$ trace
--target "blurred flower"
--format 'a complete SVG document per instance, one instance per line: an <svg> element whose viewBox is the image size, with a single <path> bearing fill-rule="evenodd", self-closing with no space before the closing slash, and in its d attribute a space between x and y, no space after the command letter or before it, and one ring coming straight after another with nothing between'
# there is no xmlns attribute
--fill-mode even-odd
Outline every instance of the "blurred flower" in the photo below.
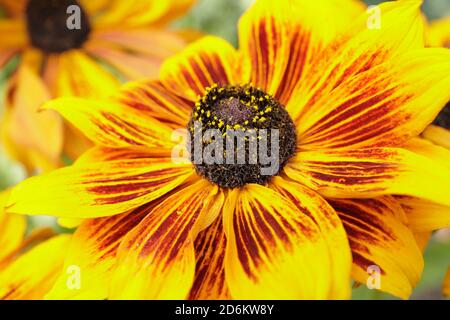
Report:
<svg viewBox="0 0 450 320"><path fill-rule="evenodd" d="M66 235L56 236L52 237L52 232L46 229L36 230L25 238L26 224L26 218L20 215L8 214L4 212L4 207L9 191L3 191L0 195L0 300L13 299L18 300L39 299L43 299L48 292L52 287L61 271L64 260L66 248L70 241L70 236Z"/></svg>
<svg viewBox="0 0 450 320"><path fill-rule="evenodd" d="M45 108L56 110L97 144L72 166L29 179L13 190L8 208L13 213L54 215L66 218L85 218L74 235L64 264L80 266L85 281L80 291L66 290L66 274L60 276L49 298L238 298L349 298L350 272L357 282L365 283L368 277L367 268L375 265L380 268L381 290L406 299L418 281L424 266L419 244L424 242L408 228L408 218L394 194L420 198L440 206L449 206L450 171L444 163L449 154L435 162L434 155L443 151L431 144L418 152L404 148L433 120L450 97L450 51L446 49L424 49L420 0L392 2L381 5L382 28L367 28L367 14L357 19L354 27L344 32L347 23L361 12L361 6L341 1L294 1L276 2L263 0L257 2L242 18L239 25L240 47L238 51L221 39L206 36L164 63L159 80L131 83L111 98L100 101L71 98L59 99L47 104ZM226 127L251 129L280 128L281 171L269 179L257 174L255 167L230 165L224 167L173 161L171 157L175 142L171 139L174 129L182 127L192 129L193 120L225 132Z"/></svg>
<svg viewBox="0 0 450 320"><path fill-rule="evenodd" d="M100 0L0 0L0 7L5 10L6 16L0 19L0 68L14 62L13 58L19 56L20 63L10 78L6 98L6 112L2 127L2 136L8 151L31 171L36 168L48 169L60 164L62 150L73 159L90 144L79 132L70 126L64 126L61 119L52 112L37 112L40 105L51 97L68 96L97 97L106 96L118 87L120 78L128 79L149 78L157 76L162 60L178 51L190 40L191 34L168 30L165 24L182 14L191 6L194 0L159 1L153 0L110 1Z"/></svg>

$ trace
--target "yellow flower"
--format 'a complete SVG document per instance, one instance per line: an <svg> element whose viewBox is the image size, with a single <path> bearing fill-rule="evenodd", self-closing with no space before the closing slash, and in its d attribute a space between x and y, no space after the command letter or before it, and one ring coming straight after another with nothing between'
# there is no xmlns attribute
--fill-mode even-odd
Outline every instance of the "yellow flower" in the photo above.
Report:
<svg viewBox="0 0 450 320"><path fill-rule="evenodd" d="M239 51L219 38L206 36L163 64L160 79L133 83L125 87L112 98L99 101L75 98L58 99L47 104L45 108L56 110L97 144L73 165L23 182L11 192L8 208L11 213L42 214L85 219L74 234L65 264L80 266L84 281L81 291L66 290L66 275L61 275L48 298L209 298L275 298L342 299L350 296L350 275L359 282L366 283L372 266L378 266L382 290L406 299L419 279L423 266L422 254L401 205L391 194L422 198L438 205L449 206L450 170L443 162L449 158L448 151L437 161L425 151L435 152L434 145L417 153L404 147L430 124L450 97L450 51L446 49L425 49L419 0L392 2L381 5L382 28L367 28L367 14L354 18L359 10L353 6L342 12L335 7L342 1L257 1L242 18L239 25ZM221 165L173 160L172 151L180 147L172 138L173 130L179 128L195 129L197 124L223 132L237 124L246 130L279 129L280 170L272 176L258 175L258 166ZM344 22L355 19L355 27L343 32Z"/></svg>
<svg viewBox="0 0 450 320"><path fill-rule="evenodd" d="M65 254L65 250L70 241L70 235L65 235L51 237L51 233L45 229L37 230L25 238L26 218L20 215L8 214L4 212L4 204L10 191L4 191L0 193L0 300L11 299L19 300L38 299L43 299L54 284L63 266Z"/></svg>
<svg viewBox="0 0 450 320"><path fill-rule="evenodd" d="M98 0L63 0L59 1L41 0L0 0L0 9L4 9L6 16L0 18L0 69L5 66L16 57L20 58L18 67L10 78L6 98L6 112L2 127L2 138L10 154L25 164L30 171L36 168L51 168L60 164L62 151L72 157L80 154L80 150L85 150L89 143L80 133L71 126L64 126L61 119L54 112L36 112L41 104L52 97L69 96L96 97L106 96L119 86L118 76L127 79L151 78L158 74L161 61L184 47L188 37L178 32L163 29L165 24L186 11L194 0L161 1L151 0L112 1Z"/></svg>

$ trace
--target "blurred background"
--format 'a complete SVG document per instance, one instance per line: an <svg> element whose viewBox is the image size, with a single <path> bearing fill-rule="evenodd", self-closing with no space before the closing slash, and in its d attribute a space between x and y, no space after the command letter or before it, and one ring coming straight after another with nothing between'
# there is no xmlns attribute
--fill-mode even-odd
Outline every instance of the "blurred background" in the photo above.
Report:
<svg viewBox="0 0 450 320"><path fill-rule="evenodd" d="M181 27L194 29L225 38L233 44L237 46L237 22L240 16L252 2L252 0L198 0L197 5L185 16L174 23L174 27ZM423 276L411 299L441 299L441 284L450 261L450 230L442 230L433 236L425 252L425 267ZM6 156L0 145L0 190L11 186L25 178L25 172L23 168ZM450 15L450 0L424 0L423 10L427 17L431 20ZM395 299L391 296L374 290L368 289L363 285L358 288L353 289L353 299ZM60 232L69 232L58 227L54 219L50 217L34 217L30 219L29 229L44 226L49 226ZM13 61L0 72L0 96L5 88L5 77L17 62ZM366 3L371 5L378 4L385 1L379 0L367 0ZM0 103L0 115L3 108Z"/></svg>

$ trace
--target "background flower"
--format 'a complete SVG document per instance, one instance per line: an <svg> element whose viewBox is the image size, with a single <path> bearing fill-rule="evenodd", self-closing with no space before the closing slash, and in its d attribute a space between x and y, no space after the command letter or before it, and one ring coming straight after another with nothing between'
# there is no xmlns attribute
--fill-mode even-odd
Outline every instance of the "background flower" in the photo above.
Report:
<svg viewBox="0 0 450 320"><path fill-rule="evenodd" d="M3 75L8 77L1 131L2 142L12 157L23 163L30 173L37 169L50 169L62 164L61 154L74 158L89 145L88 141L70 125L65 125L60 117L52 112L37 112L40 105L52 97L69 96L93 97L106 96L120 85L120 80L127 80L153 77L158 74L160 64L167 57L181 49L195 34L191 32L168 29L167 23L185 13L192 5L194 0L161 1L151 0L124 1L79 0L42 1L38 0L1 0L0 31L0 69L6 69ZM66 11L72 4L81 10L73 15L78 14L79 29L70 29L67 25L70 18Z"/></svg>

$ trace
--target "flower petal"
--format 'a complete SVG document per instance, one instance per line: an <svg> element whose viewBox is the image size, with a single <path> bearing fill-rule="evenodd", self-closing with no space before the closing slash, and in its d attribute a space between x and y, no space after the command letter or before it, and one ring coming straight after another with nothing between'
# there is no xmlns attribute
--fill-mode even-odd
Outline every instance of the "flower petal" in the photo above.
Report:
<svg viewBox="0 0 450 320"><path fill-rule="evenodd" d="M103 28L119 25L123 27L135 27L146 26L154 24L163 24L187 11L194 2L193 0L179 0L161 1L149 0L145 1L137 0L131 0L126 2L119 0L113 0L109 2L108 10L94 21L95 26Z"/></svg>
<svg viewBox="0 0 450 320"><path fill-rule="evenodd" d="M108 290L110 281L117 262L117 252L120 244L124 238L134 227L138 225L154 206L150 205L146 205L128 213L108 217L84 220L74 234L70 244L67 249L67 255L64 262L63 272L59 277L51 291L46 296L47 299L104 299L108 298ZM70 272L72 266L77 266L80 277L80 282L78 287L71 288L66 286L72 275Z"/></svg>
<svg viewBox="0 0 450 320"><path fill-rule="evenodd" d="M4 207L6 203L7 198L9 194L9 191L4 191L0 193L0 270L3 260L9 257L13 253L20 247L25 235L26 227L26 219L23 215L6 214L4 211Z"/></svg>
<svg viewBox="0 0 450 320"><path fill-rule="evenodd" d="M143 81L141 82L136 82L125 85L115 98L121 103L135 109L139 110L160 121L163 123L175 128L185 128L189 120L191 111L193 107L193 103L174 94L159 81Z"/></svg>
<svg viewBox="0 0 450 320"><path fill-rule="evenodd" d="M21 256L0 273L0 300L31 300L42 299L51 287L59 273L62 269L65 252L70 239L70 235L62 235L50 239L40 244Z"/></svg>
<svg viewBox="0 0 450 320"><path fill-rule="evenodd" d="M430 26L427 34L428 40L429 45L439 47L450 47L450 17L448 16L443 18L433 21Z"/></svg>
<svg viewBox="0 0 450 320"><path fill-rule="evenodd" d="M196 300L227 300L231 298L226 282L225 277L224 259L226 244L226 239L222 224L222 219L217 218L213 224L199 234L195 240L196 264L195 279L189 295L189 299Z"/></svg>
<svg viewBox="0 0 450 320"><path fill-rule="evenodd" d="M295 88L310 80L309 78L320 52L341 33L348 28L353 19L364 11L364 5L358 1L348 0L323 0L319 3L314 1L287 1L276 2L265 0L256 2L241 19L239 26L240 47L251 65L251 82L257 86L276 96L282 104L288 103Z"/></svg>
<svg viewBox="0 0 450 320"><path fill-rule="evenodd" d="M358 282L366 284L371 280L370 276L380 277L380 290L407 300L420 278L423 268L423 260L421 252L412 233L405 224L406 218L399 204L391 197L386 196L374 199L329 200L342 220L346 229L353 255L353 268L352 275ZM376 270L373 266L379 267L380 275L372 275L369 270L370 266Z"/></svg>
<svg viewBox="0 0 450 320"><path fill-rule="evenodd" d="M62 121L58 115L53 111L48 111L38 112L39 107L45 102L50 99L50 94L42 81L27 64L23 63L20 67L16 77L12 78L8 92L8 109L6 117L6 128L10 140L21 153L35 153L41 156L48 162L54 165L59 164L63 143L63 126Z"/></svg>
<svg viewBox="0 0 450 320"><path fill-rule="evenodd" d="M303 207L302 211L287 199L277 192L259 185L247 185L243 188L232 190L224 211L224 226L227 238L227 247L225 259L225 267L226 279L233 299L323 299L331 297L343 297L348 294L348 289L338 292L330 293L331 289L334 285L334 281L341 282L337 279L333 279L334 273L330 269L330 257L326 242L319 227L315 224L313 211L324 210L318 208L317 204L305 197L299 201ZM340 277L350 281L348 272L344 270Z"/></svg>
<svg viewBox="0 0 450 320"><path fill-rule="evenodd" d="M95 57L105 61L115 67L126 77L131 80L155 78L159 75L160 67L163 61L167 58L182 50L186 46L186 41L179 35L171 31L159 29L146 28L144 29L138 29L98 30L92 34L90 40L85 46L86 50Z"/></svg>
<svg viewBox="0 0 450 320"><path fill-rule="evenodd" d="M112 281L112 289L110 295L111 299L182 299L186 298L194 280L195 266L194 239L199 232L206 227L205 222L217 217L220 211L221 205L214 212L214 216L205 219L205 215L211 215L211 206L216 207L218 202L223 202L223 196L216 186L202 179L197 182L182 189L162 202L131 232L127 235L120 246L118 255L119 259L117 268Z"/></svg>
<svg viewBox="0 0 450 320"><path fill-rule="evenodd" d="M402 196L395 196L396 200L400 203L408 218L408 227L415 232L424 232L437 230L443 228L450 227L450 206L438 205L440 204L414 197Z"/></svg>
<svg viewBox="0 0 450 320"><path fill-rule="evenodd" d="M174 91L174 93L184 96L192 101L197 100L197 96L203 96L206 88L215 84L224 85L237 83L241 82L238 66L240 66L240 61L236 51L231 45L224 40L211 36L207 36L191 44L179 54L165 61L161 69L161 80L163 84Z"/></svg>
<svg viewBox="0 0 450 320"><path fill-rule="evenodd" d="M350 289L348 281L351 267L351 254L349 245L344 228L340 219L335 212L321 196L314 191L303 186L297 183L290 182L280 177L274 177L270 186L271 187L293 203L302 213L310 216L319 228L322 235L327 243L330 265L330 271L333 275L329 295L330 298L348 298L350 295Z"/></svg>
<svg viewBox="0 0 450 320"><path fill-rule="evenodd" d="M250 82L254 85L261 88L270 94L274 94L283 76L289 57L289 38L287 17L289 16L289 3L286 1L281 2L265 1L257 1L241 18L239 24L239 46L242 51L244 56L250 64Z"/></svg>
<svg viewBox="0 0 450 320"><path fill-rule="evenodd" d="M132 146L170 147L172 130L169 127L137 110L116 102L110 101L97 101L78 98L61 98L50 101L45 104L44 108L58 111L64 117L95 143L105 147L114 147L112 148Z"/></svg>
<svg viewBox="0 0 450 320"><path fill-rule="evenodd" d="M450 172L448 168L426 157L403 149L387 148L372 148L368 149L299 152L296 157L287 164L284 170L289 177L317 191L323 196L334 198L366 198L389 194L395 194L415 196L430 200L445 205L450 205L450 199L447 194L450 187Z"/></svg>
<svg viewBox="0 0 450 320"><path fill-rule="evenodd" d="M86 98L100 98L107 97L117 89L120 85L119 81L102 67L97 62L80 50L70 50L60 55L59 58L57 78L58 79L56 92L58 97L65 96L74 96Z"/></svg>
<svg viewBox="0 0 450 320"><path fill-rule="evenodd" d="M36 215L51 215L70 218L85 218L109 216L126 212L160 197L185 181L193 172L191 166L173 164L170 159L164 158L154 159L144 158L140 159L120 160L83 164L59 169L48 174L30 178L21 183L12 190L7 209L9 212Z"/></svg>
<svg viewBox="0 0 450 320"><path fill-rule="evenodd" d="M286 106L299 127L299 139L304 149L317 149L343 147L388 146L397 146L420 133L435 117L450 97L446 90L450 84L450 51L445 49L423 49L423 23L419 8L422 1L402 1L384 3L378 7L381 13L382 28L367 28L367 14L359 20L355 28L361 31L355 36L351 33L343 38L348 40L332 45L320 55L309 75L307 83L301 83L299 89L292 98L292 106Z"/></svg>
<svg viewBox="0 0 450 320"><path fill-rule="evenodd" d="M23 19L2 19L0 22L0 33L2 36L0 43L0 48L3 52L4 49L21 49L25 47L27 43L26 31L26 27Z"/></svg>
<svg viewBox="0 0 450 320"><path fill-rule="evenodd" d="M450 130L440 127L433 125L429 125L426 129L422 134L423 137L437 145L438 145L450 150Z"/></svg>

